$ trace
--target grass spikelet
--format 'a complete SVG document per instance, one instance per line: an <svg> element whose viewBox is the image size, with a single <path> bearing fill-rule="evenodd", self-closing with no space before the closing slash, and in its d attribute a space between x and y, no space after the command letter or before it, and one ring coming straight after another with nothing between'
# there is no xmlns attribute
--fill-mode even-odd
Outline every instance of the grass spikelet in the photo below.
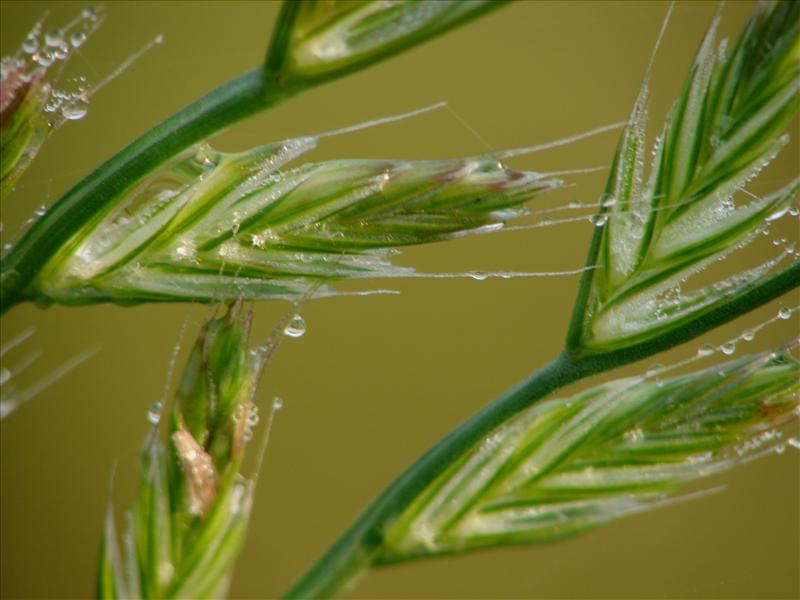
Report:
<svg viewBox="0 0 800 600"><path fill-rule="evenodd" d="M102 8L86 8L75 18L64 26L55 28L43 33L44 19L38 21L14 55L2 57L0 81L0 199L4 199L12 190L16 182L36 156L47 137L67 122L81 120L87 115L91 98L154 45L161 42L160 36L127 59L110 74L94 85L89 85L85 76L79 76L69 84L59 83L65 66L101 25L105 17Z"/></svg>
<svg viewBox="0 0 800 600"><path fill-rule="evenodd" d="M535 405L497 428L462 456L426 489L387 532L376 563L396 562L422 556L454 553L511 543L541 543L561 539L614 519L669 503L676 490L690 482L731 468L785 442L777 428L795 414L800 404L800 364L788 351L753 356L695 373L661 381L649 381L638 378L613 381L568 398L551 400Z"/></svg>
<svg viewBox="0 0 800 600"><path fill-rule="evenodd" d="M505 221L521 214L523 202L558 185L556 180L508 168L492 156L438 161L339 160L287 168L286 163L313 148L318 138L309 136L280 142L238 154L217 153L204 143L189 150L120 198L106 215L85 227L47 265L32 286L31 295L41 302L75 304L104 301L125 302L232 299L241 293L246 298L297 298L319 283L338 279L408 274L408 270L395 267L387 260L394 248L502 228Z"/></svg>
<svg viewBox="0 0 800 600"><path fill-rule="evenodd" d="M226 588L233 563L244 540L255 482L240 474L245 448L257 420L257 409L253 401L256 385L268 355L265 348L249 350L248 341L251 317L238 300L223 317L210 320L201 331L178 386L176 398L169 420L166 440L161 440L158 434L161 406L154 407L147 418L156 426L144 444L140 464L141 483L137 502L129 514L130 526L125 535L130 547L120 549L112 512L107 515L98 574L98 596L104 598L217 598Z"/></svg>
<svg viewBox="0 0 800 600"><path fill-rule="evenodd" d="M701 46L678 100L673 106L653 151L654 159L649 179L644 178L644 139L647 87L645 82L632 114L631 123L622 136L596 222L604 228L596 234L589 263L599 267L586 279L577 305L569 344L593 352L611 350L650 340L734 299L768 279L778 264L798 261L795 252L787 252L767 262L686 293L680 287L693 275L736 250L789 210L800 186L800 178L761 198L748 193L742 199L735 195L772 160L789 139L782 133L800 106L800 56L797 51L800 28L800 5L793 2L761 3L728 55L723 44L715 48L716 17Z"/></svg>
<svg viewBox="0 0 800 600"><path fill-rule="evenodd" d="M56 28L43 35L43 20L36 23L15 55L2 57L0 80L0 198L4 199L15 183L35 157L48 135L66 121L80 119L87 113L88 92L83 85L74 92L55 88L53 78L48 76L48 71L55 66L63 67L77 48L81 47L102 22L102 13L88 8L63 28Z"/></svg>

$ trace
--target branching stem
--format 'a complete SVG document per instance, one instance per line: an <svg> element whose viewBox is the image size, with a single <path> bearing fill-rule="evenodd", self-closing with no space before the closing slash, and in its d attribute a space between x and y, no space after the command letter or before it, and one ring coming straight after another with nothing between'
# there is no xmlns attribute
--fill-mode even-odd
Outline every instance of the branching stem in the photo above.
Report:
<svg viewBox="0 0 800 600"><path fill-rule="evenodd" d="M417 496L467 450L502 423L552 392L581 379L643 359L683 343L736 318L778 297L800 285L800 263L794 263L746 292L704 314L694 321L651 341L615 351L581 355L566 351L469 418L430 449L387 487L331 547L285 594L285 598L323 598L333 596L345 589L354 578L372 565L382 544L384 531L414 500Z"/></svg>
<svg viewBox="0 0 800 600"><path fill-rule="evenodd" d="M280 102L300 90L287 88L269 77L260 66L224 84L182 109L151 129L106 161L69 191L38 221L31 227L0 264L0 313L27 299L27 288L52 255L89 221L98 216L111 201L159 165L179 152L234 123Z"/></svg>

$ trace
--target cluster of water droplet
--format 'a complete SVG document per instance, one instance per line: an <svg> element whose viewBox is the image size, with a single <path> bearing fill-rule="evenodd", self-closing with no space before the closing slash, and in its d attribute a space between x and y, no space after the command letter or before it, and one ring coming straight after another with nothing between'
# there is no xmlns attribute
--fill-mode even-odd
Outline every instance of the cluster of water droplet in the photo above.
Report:
<svg viewBox="0 0 800 600"><path fill-rule="evenodd" d="M44 106L44 112L53 114L66 120L79 120L86 116L88 112L88 90L85 83L87 79L82 76L74 80L78 87L76 91L69 91L56 89L51 92L49 101ZM51 127L58 125L58 119L48 121Z"/></svg>
<svg viewBox="0 0 800 600"><path fill-rule="evenodd" d="M644 433L641 428L636 427L627 431L623 434L623 438L626 442L630 443L634 443L639 442L644 438Z"/></svg>
<svg viewBox="0 0 800 600"><path fill-rule="evenodd" d="M780 307L776 316L756 326L746 329L736 337L728 340L717 346L706 343L700 346L697 351L696 358L705 358L719 351L726 356L731 356L736 353L737 346L737 342L742 341L748 342L753 341L760 330L777 321L785 320L789 320L795 311L800 310L800 307Z"/></svg>
<svg viewBox="0 0 800 600"><path fill-rule="evenodd" d="M785 448L785 444L780 441L783 436L782 432L774 429L770 429L748 439L734 447L734 451L738 457L742 457L753 453L760 450L770 448L779 454L783 452Z"/></svg>
<svg viewBox="0 0 800 600"><path fill-rule="evenodd" d="M98 25L100 20L98 10L90 7L83 10L79 18L69 24L66 29L55 28L47 32L42 41L41 36L41 23L37 24L22 44L22 51L31 56L34 62L44 67L48 67L55 61L65 60L73 50L81 47Z"/></svg>
<svg viewBox="0 0 800 600"><path fill-rule="evenodd" d="M41 73L57 63L66 62L73 53L84 44L93 31L99 26L100 18L96 9L88 8L82 11L81 15L64 28L54 28L42 34L42 22L36 24L21 45L20 58L36 72ZM79 77L73 80L76 89L71 91L59 89L52 90L43 109L52 116L47 122L52 128L64 120L80 120L88 113L88 90L85 77Z"/></svg>
<svg viewBox="0 0 800 600"><path fill-rule="evenodd" d="M246 441L250 441L253 436L253 432L260 419L258 406L251 402L246 402L248 403L239 404L233 415L233 421L237 423L244 419L245 419L243 439Z"/></svg>
<svg viewBox="0 0 800 600"><path fill-rule="evenodd" d="M258 408L254 403L250 403L246 406L247 412L247 417L244 435L244 441L250 441L253 436L253 431L259 420L259 413Z"/></svg>
<svg viewBox="0 0 800 600"><path fill-rule="evenodd" d="M681 284L679 283L669 289L656 300L655 305L655 317L657 321L662 321L668 318L670 314L679 308L683 301Z"/></svg>

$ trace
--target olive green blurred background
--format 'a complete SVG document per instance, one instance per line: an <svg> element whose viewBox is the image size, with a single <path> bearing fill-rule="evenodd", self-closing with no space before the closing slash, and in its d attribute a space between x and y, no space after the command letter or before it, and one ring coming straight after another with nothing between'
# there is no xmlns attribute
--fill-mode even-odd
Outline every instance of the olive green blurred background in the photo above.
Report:
<svg viewBox="0 0 800 600"><path fill-rule="evenodd" d="M286 403L275 421L247 542L232 582L231 598L274 598L400 470L460 421L559 351L577 284L576 276L544 279L379 282L403 293L399 296L319 300L306 307L307 335L285 343L268 369L260 399L280 395ZM521 2L364 72L307 93L218 136L217 147L238 150L287 137L330 129L446 100L452 109L322 142L312 157L447 158L543 142L627 118L667 6L659 2L525 3ZM100 343L103 351L2 422L2 519L0 592L4 598L85 597L92 595L96 554L112 468L117 465L113 496L118 510L128 506L135 491L137 450L148 429L145 411L161 395L170 355L183 319L189 318L187 341L193 338L208 309L187 304L143 307L17 308L2 318L3 340L34 324L38 332L26 346L44 353L20 382L31 384L79 352ZM351 594L355 598L791 598L799 597L799 453L788 450L704 482L702 487L726 486L722 493L619 521L567 542L420 562L370 573ZM279 6L275 2L109 2L106 22L73 59L68 71L97 80L159 33L166 39L95 97L86 119L65 125L49 141L2 210L6 236L38 205L51 203L101 161L148 128L203 93L260 62ZM582 224L480 237L407 250L400 260L423 271L478 269L559 270L582 265L592 226ZM655 66L652 105L654 131L674 98L716 4L679 2ZM2 2L2 54L11 53L46 9L50 25L67 23L85 4ZM607 165L615 147L616 133L514 161L515 166L541 171ZM687 357L704 341L719 342L775 315L776 303L659 359L659 363ZM536 202L543 207L596 198L603 186L604 173L574 177L575 186ZM757 192L779 187L798 171L797 139L751 189ZM766 329L746 349L762 349L797 334L797 318ZM262 337L288 308L284 302L256 306L256 332ZM754 5L732 2L725 7L722 33L734 36ZM765 240L748 250L751 259L776 252ZM797 237L797 220L782 219L776 232ZM640 373L651 361L622 371ZM797 305L796 294L781 301Z"/></svg>

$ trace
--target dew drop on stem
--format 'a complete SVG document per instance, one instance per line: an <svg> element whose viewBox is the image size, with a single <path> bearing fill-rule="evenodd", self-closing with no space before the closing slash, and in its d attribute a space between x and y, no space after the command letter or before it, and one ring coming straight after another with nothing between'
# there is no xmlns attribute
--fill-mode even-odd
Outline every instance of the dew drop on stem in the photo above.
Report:
<svg viewBox="0 0 800 600"><path fill-rule="evenodd" d="M788 205L784 205L774 212L765 218L765 222L770 222L775 221L781 218L789 212L790 206Z"/></svg>
<svg viewBox="0 0 800 600"><path fill-rule="evenodd" d="M306 324L304 319L299 315L295 315L284 329L284 335L291 338L300 338L306 333Z"/></svg>
<svg viewBox="0 0 800 600"><path fill-rule="evenodd" d="M79 101L66 105L62 108L61 113L64 118L68 120L79 120L86 116L88 109L87 104Z"/></svg>
<svg viewBox="0 0 800 600"><path fill-rule="evenodd" d="M160 422L162 410L162 402L154 402L148 410L147 415L147 419L150 424L154 426L158 425Z"/></svg>
<svg viewBox="0 0 800 600"><path fill-rule="evenodd" d="M36 51L32 58L39 65L43 67L49 67L53 62L53 56L51 52L47 50Z"/></svg>
<svg viewBox="0 0 800 600"><path fill-rule="evenodd" d="M606 224L608 217L604 214L600 214L591 217L590 219L593 224L597 227L602 227Z"/></svg>
<svg viewBox="0 0 800 600"><path fill-rule="evenodd" d="M646 377L650 378L654 377L659 374L662 369L664 369L664 365L660 363L655 363L648 368L646 372Z"/></svg>
<svg viewBox="0 0 800 600"><path fill-rule="evenodd" d="M273 398L272 405L274 410L276 411L282 409L283 405L283 401L279 396L278 398L277 396Z"/></svg>
<svg viewBox="0 0 800 600"><path fill-rule="evenodd" d="M703 344L698 348L697 352L697 356L703 358L701 357L706 357L711 355L715 353L716 349L713 345L709 344Z"/></svg>
<svg viewBox="0 0 800 600"><path fill-rule="evenodd" d="M248 413L247 418L247 425L252 428L256 426L259 421L259 416L257 406L252 405Z"/></svg>
<svg viewBox="0 0 800 600"><path fill-rule="evenodd" d="M81 13L81 17L92 22L97 21L98 17L97 13L97 9L93 7L86 7Z"/></svg>
<svg viewBox="0 0 800 600"><path fill-rule="evenodd" d="M730 356L734 354L736 350L736 344L731 341L721 344L720 349L723 354L727 356Z"/></svg>
<svg viewBox="0 0 800 600"><path fill-rule="evenodd" d="M69 40L70 45L74 48L79 48L86 42L87 36L85 32L79 30L72 33Z"/></svg>
<svg viewBox="0 0 800 600"><path fill-rule="evenodd" d="M24 41L21 46L22 50L27 54L34 54L39 48L37 39L35 37L31 36Z"/></svg>
<svg viewBox="0 0 800 600"><path fill-rule="evenodd" d="M786 320L790 319L792 312L788 307L781 307L778 312L778 317L782 320Z"/></svg>
<svg viewBox="0 0 800 600"><path fill-rule="evenodd" d="M50 47L56 48L61 46L63 42L63 36L64 34L62 30L57 28L49 31L45 35L45 44Z"/></svg>

